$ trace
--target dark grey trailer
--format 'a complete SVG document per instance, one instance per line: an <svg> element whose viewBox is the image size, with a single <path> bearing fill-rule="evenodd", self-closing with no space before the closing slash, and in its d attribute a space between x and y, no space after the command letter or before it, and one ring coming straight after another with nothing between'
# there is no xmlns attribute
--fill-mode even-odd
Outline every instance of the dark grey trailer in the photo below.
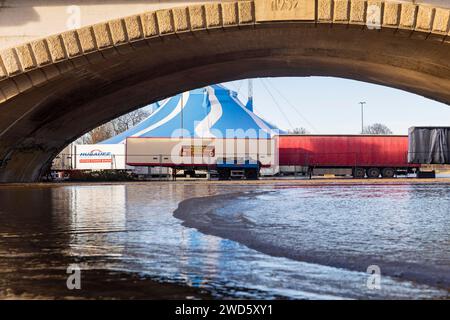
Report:
<svg viewBox="0 0 450 320"><path fill-rule="evenodd" d="M450 164L450 127L410 127L409 133L408 162L412 164Z"/></svg>

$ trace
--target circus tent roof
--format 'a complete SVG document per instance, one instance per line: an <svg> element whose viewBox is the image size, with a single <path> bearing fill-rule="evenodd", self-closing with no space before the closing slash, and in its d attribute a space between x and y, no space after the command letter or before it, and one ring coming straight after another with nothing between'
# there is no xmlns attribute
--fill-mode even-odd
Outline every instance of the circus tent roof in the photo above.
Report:
<svg viewBox="0 0 450 320"><path fill-rule="evenodd" d="M235 138L267 138L277 133L278 129L258 116L253 112L251 102L246 106L238 99L237 93L228 89L222 85L212 85L205 88L197 89L177 95L160 102L158 107L150 116L134 127L101 143L104 144L117 144L124 143L128 137L183 137L210 138L214 137Z"/></svg>

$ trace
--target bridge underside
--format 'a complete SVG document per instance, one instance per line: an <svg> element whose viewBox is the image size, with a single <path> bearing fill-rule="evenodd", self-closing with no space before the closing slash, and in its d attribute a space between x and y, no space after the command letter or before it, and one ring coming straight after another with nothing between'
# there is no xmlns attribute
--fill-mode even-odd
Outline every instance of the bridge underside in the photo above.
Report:
<svg viewBox="0 0 450 320"><path fill-rule="evenodd" d="M53 158L69 143L93 128L127 112L183 91L214 83L251 77L282 76L331 76L359 80L404 90L450 104L450 74L449 43L444 36L438 36L394 28L385 28L381 30L368 30L364 25L299 23L273 23L257 24L252 22L247 24L194 31L170 33L131 41L129 34L124 43L70 57L72 47L62 36L66 58L6 77L0 84L0 182L35 182L49 167ZM81 49L84 43L80 37L75 40ZM52 58L55 53L48 46L48 51ZM39 63L37 55L33 57L35 65ZM109 34L110 41L114 42L114 34Z"/></svg>

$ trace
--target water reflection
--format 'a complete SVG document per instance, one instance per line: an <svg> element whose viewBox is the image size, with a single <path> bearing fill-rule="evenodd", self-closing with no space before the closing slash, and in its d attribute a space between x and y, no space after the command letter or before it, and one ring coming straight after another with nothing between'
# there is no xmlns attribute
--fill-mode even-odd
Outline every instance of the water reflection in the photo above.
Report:
<svg viewBox="0 0 450 320"><path fill-rule="evenodd" d="M415 185L387 186L329 186L289 188L276 188L275 192L248 196L215 198L219 203L216 207L207 202L188 201L177 214L187 225L217 236L233 240L270 255L286 257L295 260L342 268L355 271L364 272L369 265L375 264L381 267L385 275L427 285L445 288L450 288L450 252L449 248L450 236L450 198L449 187L445 185ZM193 214L187 214L195 205L206 209Z"/></svg>
<svg viewBox="0 0 450 320"><path fill-rule="evenodd" d="M115 186L89 187L69 187L64 190L59 189L59 193L53 197L54 207L63 209L56 214L60 216L67 212L73 213L68 216L69 221L67 231L71 237L69 244L70 249L69 254L76 256L80 255L87 256L121 256L124 249L124 247L117 238L117 232L127 232L126 203L126 188L122 185ZM89 237L85 236L90 233Z"/></svg>
<svg viewBox="0 0 450 320"><path fill-rule="evenodd" d="M0 188L0 298L34 290L32 294L53 296L54 283L47 279L64 278L67 265L78 262L84 270L104 269L135 273L173 283L185 283L193 287L206 288L218 297L261 298L287 297L292 298L413 298L446 297L449 291L428 285L387 277L384 281L384 291L372 292L365 287L366 275L349 262L361 257L380 258L389 250L390 259L422 264L425 260L440 268L448 267L450 197L448 187L411 185L397 187L369 186L280 188L275 186L209 185L182 183L139 184L41 187L40 186ZM247 236L255 243L268 242L279 247L278 257L250 249L252 245L222 234L208 235L182 225L182 221L173 217L173 212L181 201L193 198L240 192L248 192L240 198L220 203L219 208L207 212L203 221L212 221L213 226L228 232L230 228ZM295 252L299 246L313 255L324 257L331 251L349 259L335 265L321 261L305 262L282 252ZM212 202L201 198L192 209L191 215L204 214L202 205ZM248 194L252 189L271 191L254 197ZM128 298L133 292L114 293L119 297ZM56 285L64 284L59 279Z"/></svg>

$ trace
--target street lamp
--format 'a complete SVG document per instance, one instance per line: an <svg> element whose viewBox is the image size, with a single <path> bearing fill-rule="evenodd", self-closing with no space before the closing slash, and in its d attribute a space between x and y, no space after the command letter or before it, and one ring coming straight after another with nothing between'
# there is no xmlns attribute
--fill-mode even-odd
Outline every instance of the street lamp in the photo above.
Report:
<svg viewBox="0 0 450 320"><path fill-rule="evenodd" d="M364 132L364 105L367 103L365 102L359 102L359 103L361 106L361 134L365 133Z"/></svg>

